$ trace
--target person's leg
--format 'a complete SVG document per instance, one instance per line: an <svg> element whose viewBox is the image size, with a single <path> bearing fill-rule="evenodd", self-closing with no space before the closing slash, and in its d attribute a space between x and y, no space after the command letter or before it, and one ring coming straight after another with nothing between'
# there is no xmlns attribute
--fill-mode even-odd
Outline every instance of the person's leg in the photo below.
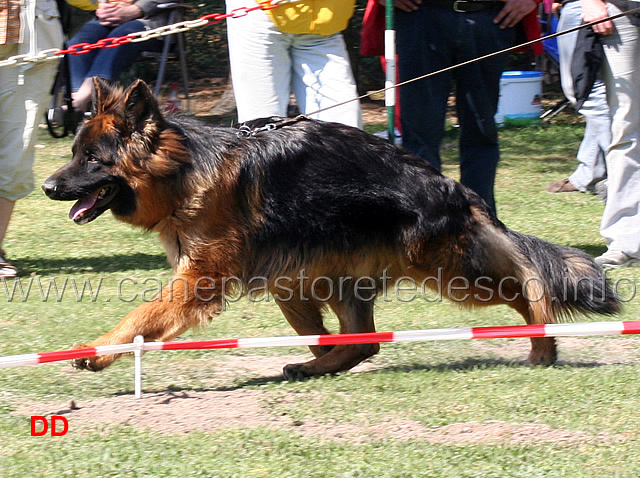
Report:
<svg viewBox="0 0 640 478"><path fill-rule="evenodd" d="M584 136L577 154L579 165L568 179L573 188L583 192L592 191L596 183L606 177L605 152L610 142L610 119L606 96L606 87L602 81L598 80L594 86L590 95L579 112L585 117L586 124ZM559 56L561 83L564 94L571 103L575 104L574 79L571 73L571 67L578 34L577 31L562 35L557 38ZM580 25L582 21L582 10L579 0L564 4L562 8L557 30L559 32L571 29Z"/></svg>
<svg viewBox="0 0 640 478"><path fill-rule="evenodd" d="M461 183L475 191L495 212L494 185L497 167L500 157L497 127L494 118L497 108L500 91L500 79L509 58L505 55L498 55L480 62L476 62L455 71L456 85L456 100L460 130L460 161ZM511 46L515 39L515 28L501 30L492 22L500 9L496 8L470 14L459 14L459 47L456 51L456 63L483 56Z"/></svg>
<svg viewBox="0 0 640 478"><path fill-rule="evenodd" d="M16 268L7 261L2 244L11 218L15 203L15 201L0 197L0 278L13 277L15 276L17 272Z"/></svg>
<svg viewBox="0 0 640 478"><path fill-rule="evenodd" d="M80 67L74 69L70 68L72 76L73 104L74 108L85 112L90 102L93 91L92 87L93 83L91 78L95 76L112 81L117 80L122 72L131 66L144 50L157 50L162 44L156 40L151 41L130 43L115 48L97 49L89 67L82 77L82 82L78 84L80 77ZM138 20L133 20L111 29L98 30L103 37L119 37L145 30L144 24ZM82 68L87 67L83 63Z"/></svg>
<svg viewBox="0 0 640 478"><path fill-rule="evenodd" d="M11 218L15 202L23 191L16 191L15 177L21 166L23 143L23 126L25 121L24 100L18 95L25 90L22 86L18 86L18 68L10 67L0 68L0 121L0 135L3 139L0 143L0 277L12 277L16 275L16 269L7 262L2 246ZM18 53L17 45L1 45L0 50L0 58L5 59Z"/></svg>
<svg viewBox="0 0 640 478"><path fill-rule="evenodd" d="M571 74L571 66L573 55L575 49L578 32L566 33L556 38L558 48L560 77L562 89L565 96L573 105L576 102L574 90L574 85L573 78ZM560 16L557 27L557 32L561 32L576 27L582 23L582 11L579 0L575 0L565 4L560 11Z"/></svg>
<svg viewBox="0 0 640 478"><path fill-rule="evenodd" d="M277 30L264 11L254 11L242 18L228 18L227 23L227 32L232 80L238 114L238 120L242 122L257 118L273 116L286 117L291 88L291 63L289 55L289 36ZM246 5L248 0L226 0L227 12Z"/></svg>
<svg viewBox="0 0 640 478"><path fill-rule="evenodd" d="M92 50L91 52L79 55L68 55L68 61L72 92L78 91L88 74L98 52L97 50ZM83 43L95 43L100 40L109 36L111 29L102 25L96 20L91 20L85 24L67 44L72 45Z"/></svg>
<svg viewBox="0 0 640 478"><path fill-rule="evenodd" d="M595 184L607 178L607 171L605 159L606 152L611 142L611 119L607 102L606 87L603 81L597 80L588 98L579 112L585 117L585 131L577 155L579 165L569 178L570 183L582 192L594 192Z"/></svg>
<svg viewBox="0 0 640 478"><path fill-rule="evenodd" d="M302 113L309 114L325 108L329 109L311 117L315 119L337 122L356 127L362 128L362 119L359 99L337 107L332 106L343 102L356 99L358 94L345 44L341 33L329 36L311 35L292 35L293 46L291 52L292 67L293 71L292 86Z"/></svg>
<svg viewBox="0 0 640 478"><path fill-rule="evenodd" d="M397 45L399 81L403 82L452 65L451 37L456 35L450 31L455 12L452 10L424 3L416 11L411 13L396 11ZM447 103L451 87L451 74L445 73L402 86L400 97L403 146L424 159L437 169L441 170L440 149L444 131Z"/></svg>
<svg viewBox="0 0 640 478"><path fill-rule="evenodd" d="M3 139L0 143L0 277L16 276L16 269L8 263L2 246L11 218L15 202L28 194L33 188L33 164L37 128L47 106L46 100L49 96L49 89L55 75L56 65L52 62L40 62L27 67L22 71L17 68L0 68L0 135ZM0 58L5 58L5 53L15 51L15 45L0 47Z"/></svg>
<svg viewBox="0 0 640 478"><path fill-rule="evenodd" d="M638 105L640 90L640 70L636 62L640 55L640 27L633 26L627 17L621 17L614 21L616 32L602 37L606 60L603 66L603 76L606 84L610 110L612 115L612 141L606 156L608 176L608 196L602 219L600 232L607 243L609 251L595 260L605 266L628 265L628 261L616 254L621 253L628 258L640 259L640 144L638 144L640 133L640 109ZM618 8L608 3L609 14L613 15L619 12Z"/></svg>

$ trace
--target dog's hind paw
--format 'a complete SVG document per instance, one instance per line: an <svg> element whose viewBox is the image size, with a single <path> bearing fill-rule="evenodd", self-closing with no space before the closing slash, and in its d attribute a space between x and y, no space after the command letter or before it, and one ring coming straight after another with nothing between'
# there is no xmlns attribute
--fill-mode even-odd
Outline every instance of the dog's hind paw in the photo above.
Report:
<svg viewBox="0 0 640 478"><path fill-rule="evenodd" d="M314 375L310 374L305 371L305 364L287 364L283 369L283 374L285 379L291 381L298 381L305 380Z"/></svg>
<svg viewBox="0 0 640 478"><path fill-rule="evenodd" d="M528 357L528 361L531 366L552 366L557 360L557 351L554 338L545 338L543 339L537 339L538 343L537 346L533 347ZM540 340L544 341L546 342L540 342Z"/></svg>

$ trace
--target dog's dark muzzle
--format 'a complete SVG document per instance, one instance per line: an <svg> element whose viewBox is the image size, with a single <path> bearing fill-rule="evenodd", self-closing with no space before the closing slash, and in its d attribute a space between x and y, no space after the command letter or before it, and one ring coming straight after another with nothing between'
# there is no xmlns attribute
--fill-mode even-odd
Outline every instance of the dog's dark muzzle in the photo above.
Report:
<svg viewBox="0 0 640 478"><path fill-rule="evenodd" d="M54 199L60 199L60 188L58 185L56 180L50 178L45 181L41 187L44 192L49 198Z"/></svg>

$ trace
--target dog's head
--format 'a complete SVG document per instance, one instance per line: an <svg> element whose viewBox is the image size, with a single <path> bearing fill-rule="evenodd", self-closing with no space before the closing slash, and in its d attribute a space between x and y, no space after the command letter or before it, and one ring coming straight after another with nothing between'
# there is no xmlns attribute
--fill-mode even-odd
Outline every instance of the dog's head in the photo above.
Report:
<svg viewBox="0 0 640 478"><path fill-rule="evenodd" d="M73 158L46 180L42 187L47 196L55 200L77 200L69 215L72 220L79 224L88 223L110 209L117 218L141 227L150 228L169 212L171 194L161 194L160 188L166 187L189 159L179 134L168 126L160 111L156 100L146 84L142 80L138 80L125 90L103 80L94 78L94 108L92 116L86 120L76 135L72 150Z"/></svg>

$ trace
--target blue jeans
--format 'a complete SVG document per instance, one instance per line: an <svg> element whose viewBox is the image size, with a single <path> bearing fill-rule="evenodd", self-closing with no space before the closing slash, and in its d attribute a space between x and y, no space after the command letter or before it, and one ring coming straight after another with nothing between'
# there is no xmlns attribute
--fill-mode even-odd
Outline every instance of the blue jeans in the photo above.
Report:
<svg viewBox="0 0 640 478"><path fill-rule="evenodd" d="M117 80L120 74L136 60L142 51L161 50L162 44L158 39L142 42L130 43L114 48L92 50L90 53L79 55L68 55L72 90L77 92L85 78L94 76L113 81ZM68 43L70 45L81 43L93 43L108 37L119 37L132 33L145 30L144 24L137 20L130 21L113 28L100 25L99 20L91 20L84 25Z"/></svg>
<svg viewBox="0 0 640 478"><path fill-rule="evenodd" d="M440 147L443 138L448 97L454 81L460 133L459 139L461 183L475 191L495 210L495 202L493 190L499 156L498 135L494 119L498 103L500 78L508 59L507 54L495 57L409 84L401 87L400 99L403 146L441 170ZM450 8L424 3L416 11L409 13L396 10L396 22L399 78L401 82L512 46L515 39L514 28L502 30L492 22L501 7L473 13L459 13Z"/></svg>

